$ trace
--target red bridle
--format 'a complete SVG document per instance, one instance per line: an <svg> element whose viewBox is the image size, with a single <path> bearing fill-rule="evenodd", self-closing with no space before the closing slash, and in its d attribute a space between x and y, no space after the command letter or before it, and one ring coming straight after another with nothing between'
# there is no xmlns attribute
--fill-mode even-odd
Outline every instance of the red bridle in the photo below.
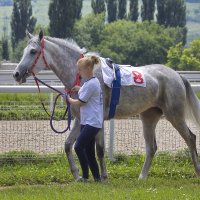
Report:
<svg viewBox="0 0 200 200"><path fill-rule="evenodd" d="M31 72L34 78L35 76L35 75L34 71L33 71L36 65L37 64L40 57L42 54L42 56L45 66L46 69L50 69L50 68L46 60L44 53L44 34L41 40L41 48L35 60L34 61L33 65L31 67ZM75 81L73 86L78 85L79 87L81 83L80 74L77 72ZM72 94L73 93L72 91L67 89L66 87L65 90L68 94ZM38 82L36 80L36 83L38 87L39 91L40 91ZM82 53L80 56L80 58L83 58L84 57Z"/></svg>
<svg viewBox="0 0 200 200"><path fill-rule="evenodd" d="M36 84L38 88L39 94L40 92L39 82L53 90L57 92L58 94L56 98L54 103L53 112L49 115L46 108L45 108L44 104L41 99L41 101L42 105L46 113L51 117L50 120L50 125L53 131L54 131L57 133L63 133L67 131L69 129L70 131L71 117L71 113L70 104L68 99L68 95L72 94L72 92L71 90L67 90L67 88L65 88L65 92L67 93L64 93L56 89L42 81L36 77L34 71L33 71L41 55L42 55L43 60L46 68L49 69L50 69L47 62L45 58L44 51L44 34L41 41L41 48L35 60L34 61L33 65L31 67L31 72L34 78ZM66 110L62 118L63 120L68 111L68 125L66 129L62 131L57 131L54 127L52 121L53 123L54 117L54 112L57 100L59 96L61 96L65 97L66 103L67 105ZM73 86L78 85L80 86L80 75L77 71L75 82ZM80 58L84 57L83 56L81 53Z"/></svg>
<svg viewBox="0 0 200 200"><path fill-rule="evenodd" d="M46 60L44 53L44 35L41 40L41 48L32 66L31 67L31 72L34 77L35 75L34 71L33 71L41 55L42 55L42 56L45 66L46 69L50 69Z"/></svg>

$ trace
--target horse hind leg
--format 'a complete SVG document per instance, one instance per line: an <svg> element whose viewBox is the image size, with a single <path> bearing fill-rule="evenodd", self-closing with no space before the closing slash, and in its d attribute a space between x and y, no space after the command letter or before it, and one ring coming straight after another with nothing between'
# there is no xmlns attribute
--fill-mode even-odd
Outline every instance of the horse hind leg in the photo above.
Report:
<svg viewBox="0 0 200 200"><path fill-rule="evenodd" d="M159 120L162 115L162 111L158 108L151 108L141 114L141 118L143 126L143 131L146 147L146 156L145 161L143 165L142 170L139 176L139 179L145 179L147 178L152 161L157 149L156 139L155 134L155 129L157 124Z"/></svg>
<svg viewBox="0 0 200 200"><path fill-rule="evenodd" d="M198 156L196 146L196 135L194 135L188 127L185 121L186 120L179 117L182 115L174 115L170 118L168 117L167 119L170 121L173 126L180 134L185 141L190 151L192 159L195 169L197 175L200 176L200 165L198 160Z"/></svg>
<svg viewBox="0 0 200 200"><path fill-rule="evenodd" d="M192 145L192 147L190 151L194 153L191 153L193 162L195 169L197 175L200 176L200 165L198 159L198 155L196 147L196 135L193 134L189 128L188 129L190 134L190 138Z"/></svg>
<svg viewBox="0 0 200 200"><path fill-rule="evenodd" d="M104 158L105 150L104 135L104 126L99 132L97 136L96 137L96 148L98 159L100 166L101 174L101 178L104 180L108 178L107 169L106 171L105 156Z"/></svg>

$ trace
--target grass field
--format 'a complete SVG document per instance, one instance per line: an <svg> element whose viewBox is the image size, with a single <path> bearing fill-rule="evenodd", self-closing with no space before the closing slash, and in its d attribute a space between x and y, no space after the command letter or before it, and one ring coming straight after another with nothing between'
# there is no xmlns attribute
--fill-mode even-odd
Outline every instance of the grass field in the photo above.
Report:
<svg viewBox="0 0 200 200"><path fill-rule="evenodd" d="M49 117L43 109L42 105L41 104L41 99L44 104L45 104L45 108L49 111L49 100L50 98L48 94L26 94L9 94L3 93L5 94L0 94L0 120L30 120L47 120L50 118ZM55 116L56 116L60 119L63 115L65 111L65 104L64 102L61 106L59 101L58 100L55 111ZM54 99L56 97L55 93L54 95ZM30 110L27 113L26 110Z"/></svg>
<svg viewBox="0 0 200 200"><path fill-rule="evenodd" d="M0 94L0 120L49 120L49 117L43 109L41 103L41 98L43 103L45 103L45 107L48 111L50 109L49 106L49 98L50 98L48 94L10 94L2 93L4 94ZM59 119L63 116L65 109L65 103L62 105L60 105L60 101L58 101L56 106L55 113L55 117L56 115ZM196 93L198 97L199 99L200 97L200 93ZM56 95L54 93L54 99ZM26 110L30 110L27 113Z"/></svg>
<svg viewBox="0 0 200 200"><path fill-rule="evenodd" d="M140 181L137 179L144 160L144 156L137 154L130 156L118 155L116 156L117 160L113 163L107 160L107 168L109 176L108 180L101 183L94 183L91 177L88 183L78 183L74 181L69 169L67 162L64 156L48 163L48 156L43 162L22 164L16 163L1 165L0 168L1 173L0 180L0 200L8 200L12 199L17 200L29 200L70 199L70 200L85 199L91 200L100 199L108 200L113 199L117 200L120 199L136 200L145 199L160 199L164 200L175 199L199 199L200 193L199 187L200 185L200 179L194 175L194 170L189 157L184 152L180 152L175 155L164 154L159 156L154 160L149 177L146 181Z"/></svg>
<svg viewBox="0 0 200 200"><path fill-rule="evenodd" d="M36 186L18 186L13 188L7 189L0 191L0 200L28 200L65 200L95 200L99 199L106 200L125 200L123 199L132 200L148 200L152 199L161 200L167 200L171 199L182 200L195 200L199 199L200 192L199 189L199 184L192 183L188 184L188 181L180 182L176 180L169 181L162 179L157 178L155 179L150 178L148 181L143 182L135 180L112 180L102 184L86 183L88 184L74 183L60 185Z"/></svg>
<svg viewBox="0 0 200 200"><path fill-rule="evenodd" d="M187 25L188 31L187 40L189 44L193 39L195 39L200 38L200 23L192 22L188 22Z"/></svg>

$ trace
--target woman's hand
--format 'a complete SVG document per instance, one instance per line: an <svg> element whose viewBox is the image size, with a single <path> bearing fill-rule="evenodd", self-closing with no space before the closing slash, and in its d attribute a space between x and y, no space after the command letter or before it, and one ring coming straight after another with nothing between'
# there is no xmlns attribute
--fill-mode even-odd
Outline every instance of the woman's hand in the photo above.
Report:
<svg viewBox="0 0 200 200"><path fill-rule="evenodd" d="M80 86L76 85L70 90L73 92L78 92L80 90Z"/></svg>

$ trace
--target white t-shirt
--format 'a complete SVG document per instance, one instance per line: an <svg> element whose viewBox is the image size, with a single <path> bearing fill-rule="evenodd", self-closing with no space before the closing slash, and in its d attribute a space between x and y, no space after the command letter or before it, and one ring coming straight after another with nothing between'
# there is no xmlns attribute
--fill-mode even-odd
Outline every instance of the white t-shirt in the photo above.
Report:
<svg viewBox="0 0 200 200"><path fill-rule="evenodd" d="M95 77L92 77L92 78L86 81L80 89L78 93L79 97L79 100L85 104L80 107L80 116L81 120L80 121L81 125L85 125L87 124L94 127L98 128L102 128L103 120L103 99L102 92L99 80Z"/></svg>

